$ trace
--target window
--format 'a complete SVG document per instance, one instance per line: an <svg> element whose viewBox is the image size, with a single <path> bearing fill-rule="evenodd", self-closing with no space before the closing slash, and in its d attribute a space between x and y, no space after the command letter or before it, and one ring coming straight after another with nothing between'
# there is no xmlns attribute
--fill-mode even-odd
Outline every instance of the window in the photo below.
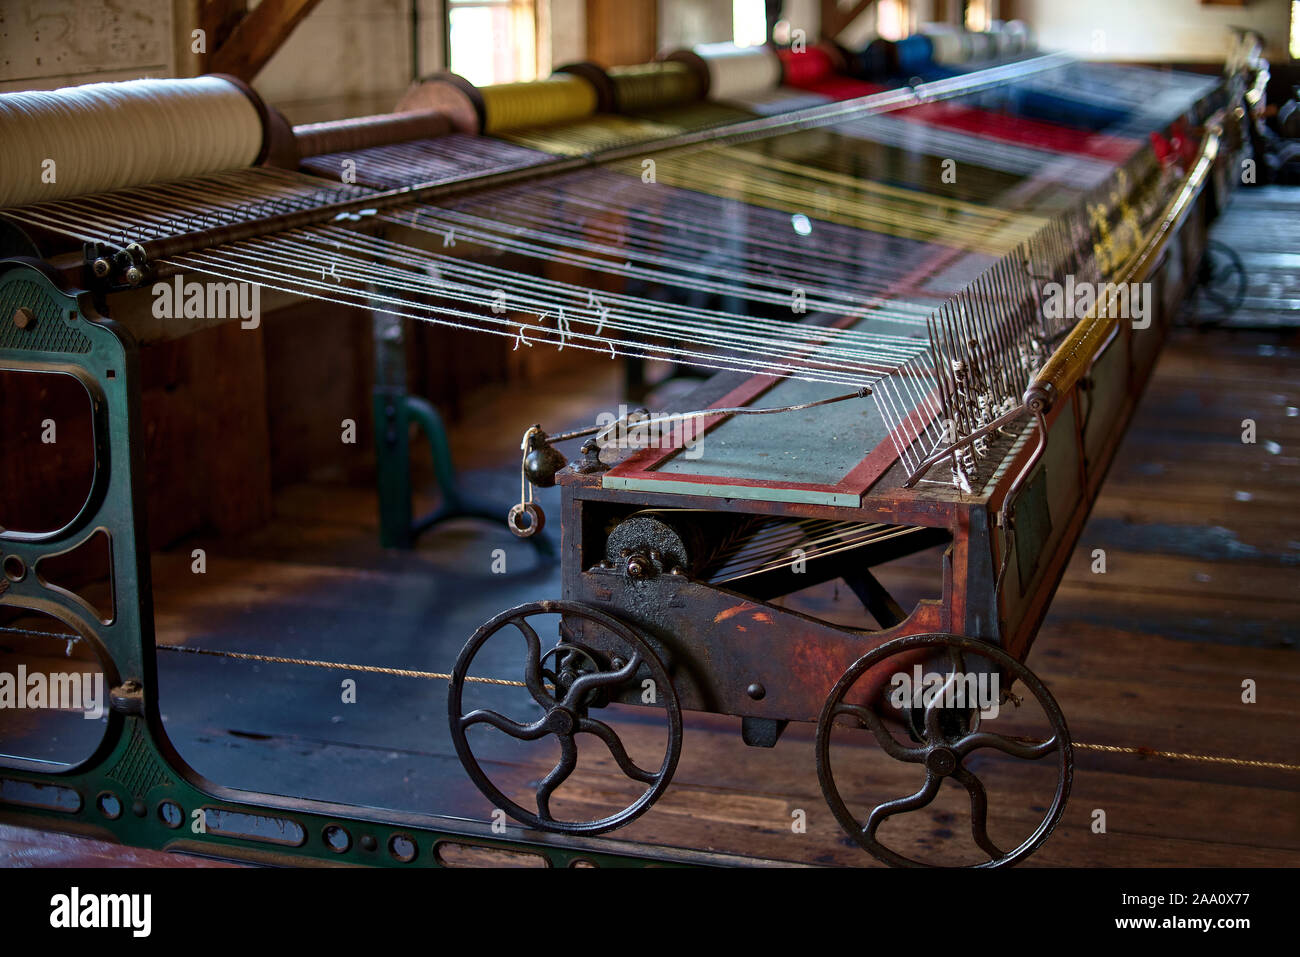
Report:
<svg viewBox="0 0 1300 957"><path fill-rule="evenodd" d="M877 23L876 32L881 38L891 41L897 41L909 35L910 30L908 4L903 0L880 0L877 4Z"/></svg>
<svg viewBox="0 0 1300 957"><path fill-rule="evenodd" d="M1292 59L1300 59L1300 2L1294 0L1291 4L1291 26L1290 31L1289 52Z"/></svg>
<svg viewBox="0 0 1300 957"><path fill-rule="evenodd" d="M988 0L967 0L965 12L965 26L968 31L983 31L988 29L991 18Z"/></svg>
<svg viewBox="0 0 1300 957"><path fill-rule="evenodd" d="M536 10L534 0L448 0L450 68L477 86L533 79L537 76Z"/></svg>
<svg viewBox="0 0 1300 957"><path fill-rule="evenodd" d="M766 42L767 34L766 5L764 0L733 0L733 42L738 46L744 47L761 45Z"/></svg>

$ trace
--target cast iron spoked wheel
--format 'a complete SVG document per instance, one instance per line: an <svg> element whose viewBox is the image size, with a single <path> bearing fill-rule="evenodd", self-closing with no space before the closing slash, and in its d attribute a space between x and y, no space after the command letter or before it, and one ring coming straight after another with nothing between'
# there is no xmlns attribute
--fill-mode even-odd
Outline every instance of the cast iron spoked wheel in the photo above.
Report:
<svg viewBox="0 0 1300 957"><path fill-rule="evenodd" d="M1211 315L1202 315L1198 321L1198 325L1216 325L1230 318L1243 304L1247 289L1247 275L1242 259L1231 246L1216 240L1209 240L1201 261L1197 278L1199 291L1213 308Z"/></svg>
<svg viewBox="0 0 1300 957"><path fill-rule="evenodd" d="M572 601L541 601L509 609L481 626L462 649L450 679L448 700L451 734L458 756L473 782L493 804L521 822L538 829L568 834L597 834L625 825L646 811L666 791L680 755L682 738L681 709L665 667L652 648L624 623L591 606ZM542 718L521 723L492 710L463 711L462 698L470 667L477 653L494 635L511 625L524 637L527 648L522 681L534 701L544 710ZM584 734L606 748L623 774L647 789L625 809L598 820L567 821L555 819L550 809L551 797L577 767L579 734ZM535 788L536 812L513 802L493 783L473 753L465 732L476 724L487 724L518 740L535 741L554 734L560 746L560 760ZM634 682L638 688L647 670L664 705L669 729L663 761L656 771L645 770L632 761L614 729L589 713L612 700L620 688ZM605 654L564 639L544 653L541 640L528 618L560 614L566 620L582 619L600 628L607 637L615 639L622 650Z"/></svg>
<svg viewBox="0 0 1300 957"><path fill-rule="evenodd" d="M896 866L920 867L931 866L893 851L877 839L878 829L887 818L927 807L937 797L944 779L950 777L966 789L970 797L972 838L988 859L974 866L981 867L1010 866L1027 857L1048 838L1061 817L1070 790L1073 768L1072 750L1068 730L1060 708L1043 683L1025 666L990 643L953 635L931 634L901 638L885 643L861 658L845 672L829 695L818 722L816 742L817 770L823 794L840 824L856 842L880 861ZM1019 680L1038 701L1053 731L1046 741L1029 742L980 729L978 712L944 708L942 698L921 710L918 747L907 747L888 730L874 707L844 700L866 672L895 656L928 649L946 658L950 677L965 672L965 653L977 654L999 668L1007 687ZM987 797L982 781L962 764L974 751L989 747L1020 759L1037 760L1055 754L1058 765L1055 795L1037 829L1019 846L1007 852L996 846L987 833ZM874 807L862 822L848 808L837 787L830 762L830 738L835 721L845 717L870 730L884 751L898 761L923 765L926 779L918 792Z"/></svg>

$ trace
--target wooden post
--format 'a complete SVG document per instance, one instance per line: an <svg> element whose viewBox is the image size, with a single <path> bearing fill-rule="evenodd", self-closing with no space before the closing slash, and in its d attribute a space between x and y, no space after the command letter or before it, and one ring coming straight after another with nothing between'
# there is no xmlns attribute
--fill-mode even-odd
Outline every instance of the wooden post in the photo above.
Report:
<svg viewBox="0 0 1300 957"><path fill-rule="evenodd" d="M653 60L657 52L658 20L657 0L587 0L586 9L587 31L587 57L604 67L644 63Z"/></svg>
<svg viewBox="0 0 1300 957"><path fill-rule="evenodd" d="M861 15L875 0L859 0L848 10L841 9L836 0L821 0L821 34L825 39L834 40L838 35L842 31Z"/></svg>

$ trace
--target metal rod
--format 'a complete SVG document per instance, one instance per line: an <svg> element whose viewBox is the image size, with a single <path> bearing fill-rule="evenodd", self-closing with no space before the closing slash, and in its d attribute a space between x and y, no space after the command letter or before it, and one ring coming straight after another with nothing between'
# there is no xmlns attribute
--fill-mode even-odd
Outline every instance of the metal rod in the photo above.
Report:
<svg viewBox="0 0 1300 957"><path fill-rule="evenodd" d="M913 487L933 465L953 455L956 450L1016 420L1029 411L1027 406L1022 403L1015 408L978 429L958 439L951 444L929 456L912 472L904 483L904 487L909 488Z"/></svg>
<svg viewBox="0 0 1300 957"><path fill-rule="evenodd" d="M694 418L722 415L750 415L780 413L798 411L831 404L855 398L865 398L871 394L871 390L865 386L857 391L819 400L784 407L754 408L743 407L706 409L684 413L673 413L636 422L637 427L648 426ZM545 436L548 443L560 442L598 433L604 435L628 419L633 413L628 413L607 426L596 425L553 435Z"/></svg>

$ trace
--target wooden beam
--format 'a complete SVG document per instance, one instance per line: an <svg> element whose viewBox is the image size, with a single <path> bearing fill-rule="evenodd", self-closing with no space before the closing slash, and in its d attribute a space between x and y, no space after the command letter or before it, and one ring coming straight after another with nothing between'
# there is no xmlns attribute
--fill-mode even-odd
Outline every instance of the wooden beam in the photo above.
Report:
<svg viewBox="0 0 1300 957"><path fill-rule="evenodd" d="M205 32L205 52L199 56L200 72L210 72L210 64L214 54L227 40L235 27L247 13L247 0L201 0L198 12L198 27Z"/></svg>
<svg viewBox="0 0 1300 957"><path fill-rule="evenodd" d="M210 72L229 74L248 82L256 76L302 20L315 8L320 0L264 0L254 10L243 16L224 43L211 55L208 66Z"/></svg>
<svg viewBox="0 0 1300 957"><path fill-rule="evenodd" d="M848 10L842 10L836 0L821 0L821 35L827 39L833 40L872 4L875 0L859 0Z"/></svg>
<svg viewBox="0 0 1300 957"><path fill-rule="evenodd" d="M820 34L824 37L833 37L836 31L831 30L838 16L837 0L820 0Z"/></svg>

